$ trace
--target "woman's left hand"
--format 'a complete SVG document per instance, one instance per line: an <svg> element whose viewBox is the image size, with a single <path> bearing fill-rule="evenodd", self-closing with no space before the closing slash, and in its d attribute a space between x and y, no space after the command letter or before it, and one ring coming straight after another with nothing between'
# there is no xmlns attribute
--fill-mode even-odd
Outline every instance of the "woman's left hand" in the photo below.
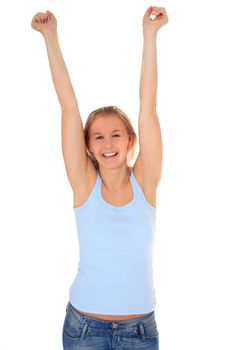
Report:
<svg viewBox="0 0 233 350"><path fill-rule="evenodd" d="M146 11L143 17L143 23L142 21L143 27L143 34L146 35L152 35L156 33L160 28L168 22L168 19L165 8L163 7L150 6ZM152 15L156 15L156 18L152 19L149 17Z"/></svg>

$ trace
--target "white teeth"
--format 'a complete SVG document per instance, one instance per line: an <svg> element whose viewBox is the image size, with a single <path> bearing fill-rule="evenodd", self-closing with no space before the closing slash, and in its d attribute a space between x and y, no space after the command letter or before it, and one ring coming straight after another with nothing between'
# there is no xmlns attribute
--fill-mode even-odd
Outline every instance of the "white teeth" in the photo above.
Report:
<svg viewBox="0 0 233 350"><path fill-rule="evenodd" d="M112 156L118 153L116 152L112 153L105 153L102 155L107 156Z"/></svg>

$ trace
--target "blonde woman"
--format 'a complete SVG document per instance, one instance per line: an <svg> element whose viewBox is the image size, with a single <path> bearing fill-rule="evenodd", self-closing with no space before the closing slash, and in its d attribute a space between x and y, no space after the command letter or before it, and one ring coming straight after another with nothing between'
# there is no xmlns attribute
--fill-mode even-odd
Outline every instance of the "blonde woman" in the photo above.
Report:
<svg viewBox="0 0 233 350"><path fill-rule="evenodd" d="M156 304L152 266L152 260L156 213L156 191L161 177L162 165L162 140L160 126L156 108L157 80L157 64L156 39L158 30L169 21L164 7L149 6L144 15L142 23L143 31L143 48L140 84L139 137L140 150L133 167L128 167L128 161L133 157L137 140L136 134L128 117L118 106L107 106L99 108L90 113L83 129L77 101L59 45L57 31L57 19L51 11L35 13L31 23L32 28L42 33L45 40L53 82L61 106L62 120L62 149L67 175L74 194L74 214L76 219L80 253L78 272L70 288L62 336L64 350L91 349L95 350L114 349L122 350L133 349L150 349L158 350L159 346L158 332L154 309Z"/></svg>

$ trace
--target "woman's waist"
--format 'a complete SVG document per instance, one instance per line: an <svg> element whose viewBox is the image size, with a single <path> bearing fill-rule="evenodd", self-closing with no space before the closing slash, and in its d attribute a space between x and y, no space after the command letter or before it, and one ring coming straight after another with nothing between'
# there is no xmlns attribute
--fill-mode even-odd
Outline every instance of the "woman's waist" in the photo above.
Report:
<svg viewBox="0 0 233 350"><path fill-rule="evenodd" d="M117 320L118 321L122 320L123 321L128 320L135 319L147 316L151 313L136 314L130 315L113 315L99 314L86 312L79 310L75 308L75 309L78 313L86 315L92 317L104 320L108 320L113 321Z"/></svg>

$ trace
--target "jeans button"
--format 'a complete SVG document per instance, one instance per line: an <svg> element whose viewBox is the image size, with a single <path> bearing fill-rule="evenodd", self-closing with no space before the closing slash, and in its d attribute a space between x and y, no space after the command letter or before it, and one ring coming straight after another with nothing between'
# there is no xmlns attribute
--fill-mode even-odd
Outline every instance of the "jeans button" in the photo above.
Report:
<svg viewBox="0 0 233 350"><path fill-rule="evenodd" d="M118 327L118 323L114 322L112 325L113 328L117 328Z"/></svg>

